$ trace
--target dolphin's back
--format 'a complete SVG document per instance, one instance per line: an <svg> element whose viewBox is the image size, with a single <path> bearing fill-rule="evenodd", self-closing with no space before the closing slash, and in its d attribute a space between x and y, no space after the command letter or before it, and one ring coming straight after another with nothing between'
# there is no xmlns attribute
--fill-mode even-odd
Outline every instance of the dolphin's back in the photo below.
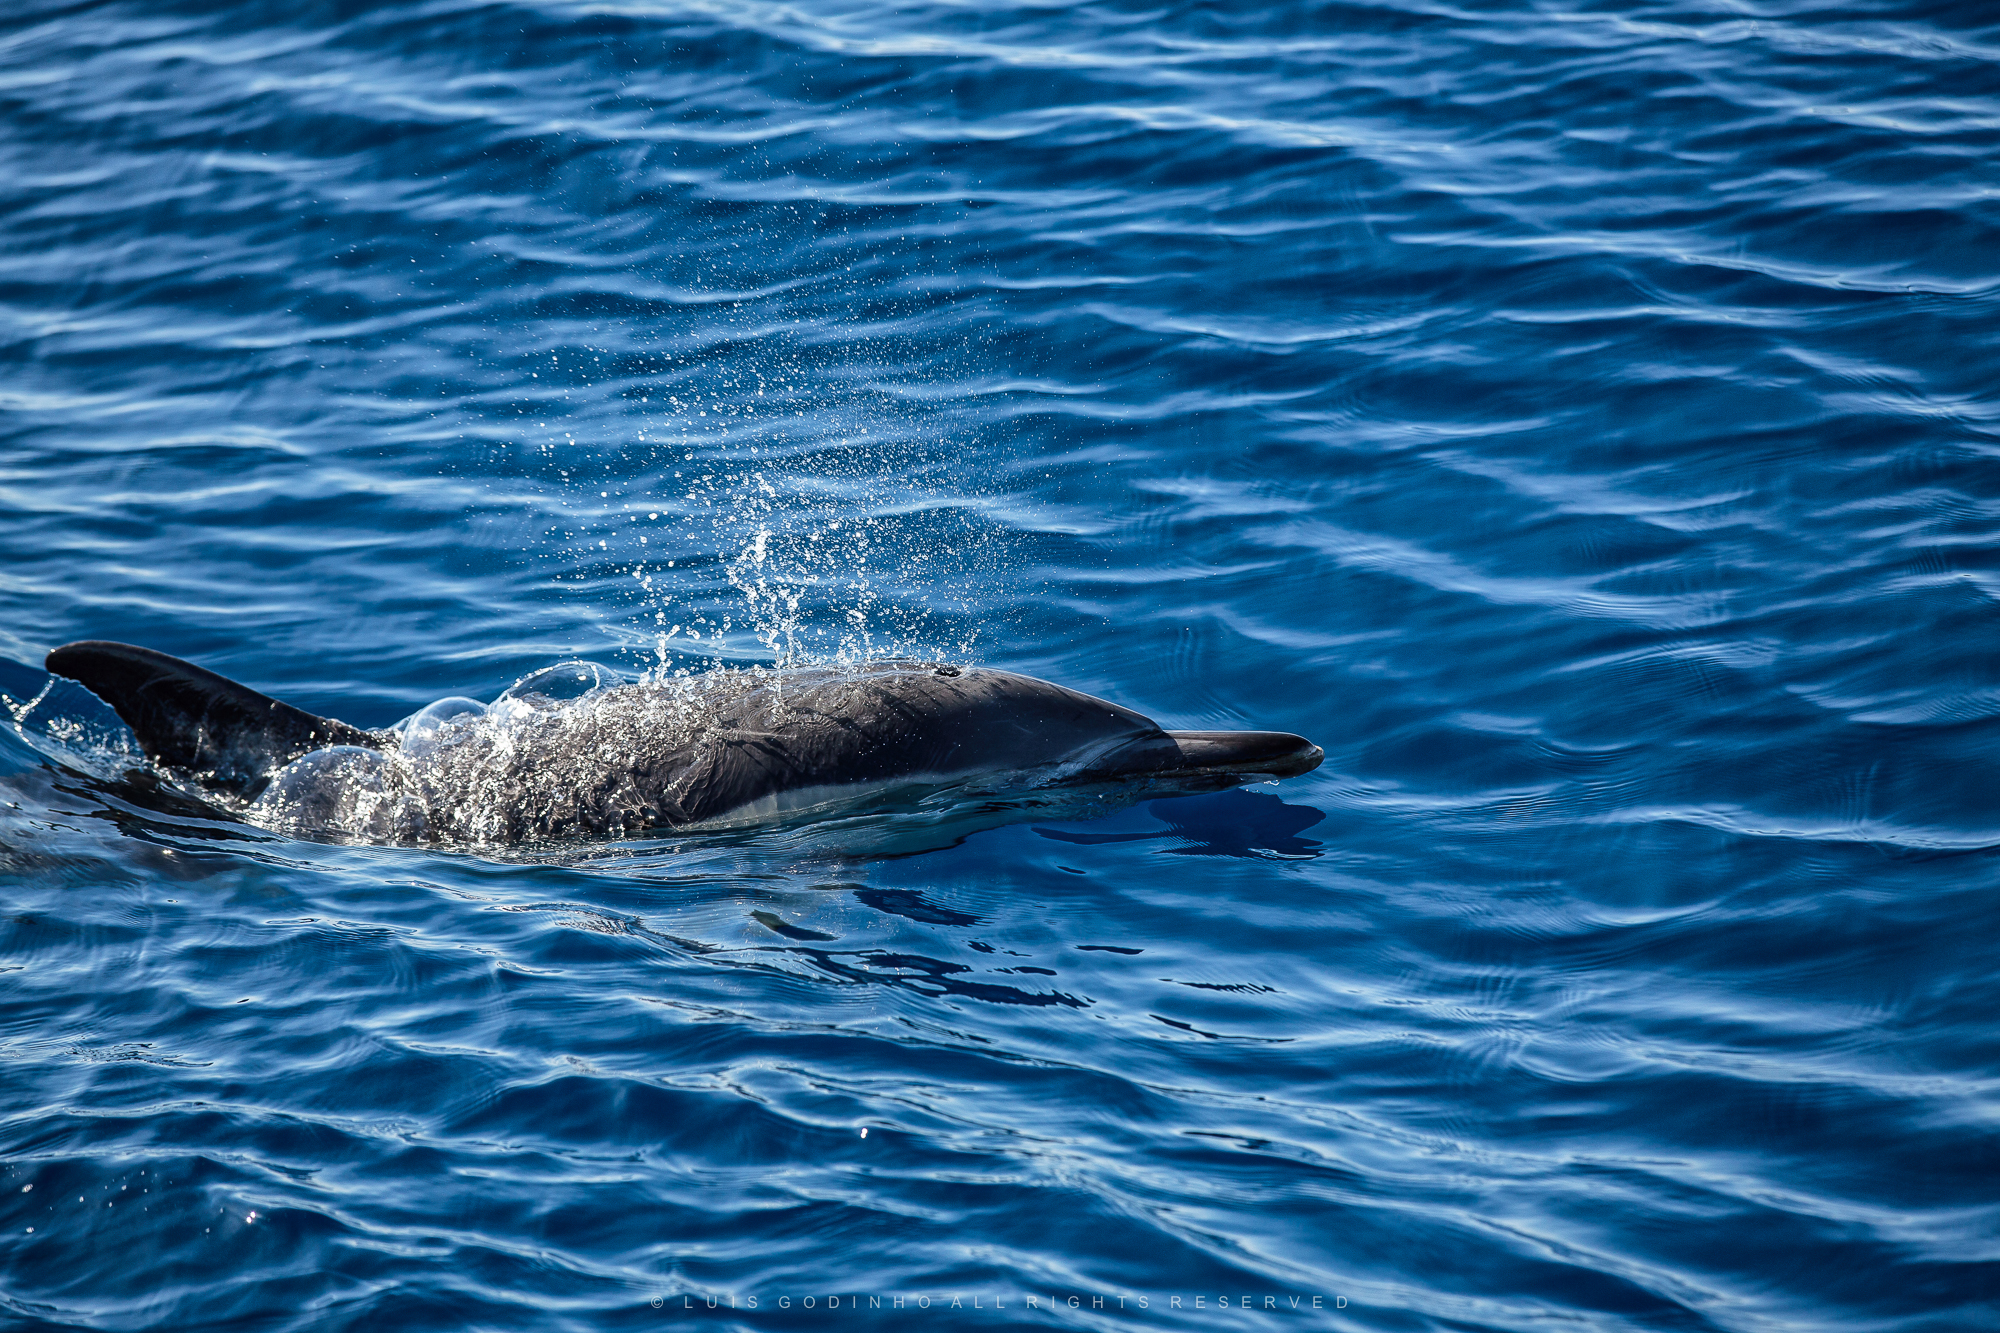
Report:
<svg viewBox="0 0 2000 1333"><path fill-rule="evenodd" d="M692 820L711 819L770 795L828 785L952 778L975 772L1018 773L1077 763L1139 737L1163 734L1151 720L1132 710L1045 681L1001 671L888 661L848 670L815 671L778 677L719 711L679 808Z"/></svg>
<svg viewBox="0 0 2000 1333"><path fill-rule="evenodd" d="M475 721L424 764L426 823L436 834L471 841L503 841L631 831L777 813L805 794L837 799L841 788L857 791L885 784L947 782L975 773L1005 775L1050 770L1162 733L1141 714L1051 683L999 671L892 660L847 667L715 673L703 678L623 685L514 716L498 728Z"/></svg>

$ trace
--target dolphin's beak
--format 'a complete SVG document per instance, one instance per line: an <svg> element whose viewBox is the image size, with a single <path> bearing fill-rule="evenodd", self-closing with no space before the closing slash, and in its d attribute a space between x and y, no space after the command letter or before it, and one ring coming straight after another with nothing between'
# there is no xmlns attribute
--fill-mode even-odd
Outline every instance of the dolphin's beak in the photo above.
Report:
<svg viewBox="0 0 2000 1333"><path fill-rule="evenodd" d="M1323 749L1300 736L1281 732L1165 731L1135 738L1100 756L1079 778L1088 781L1138 777L1265 776L1283 779L1315 770L1323 760Z"/></svg>
<svg viewBox="0 0 2000 1333"><path fill-rule="evenodd" d="M1268 732L1172 731L1164 733L1180 751L1181 767L1206 771L1265 774L1280 778L1298 776L1316 769L1325 757L1322 748L1292 733Z"/></svg>

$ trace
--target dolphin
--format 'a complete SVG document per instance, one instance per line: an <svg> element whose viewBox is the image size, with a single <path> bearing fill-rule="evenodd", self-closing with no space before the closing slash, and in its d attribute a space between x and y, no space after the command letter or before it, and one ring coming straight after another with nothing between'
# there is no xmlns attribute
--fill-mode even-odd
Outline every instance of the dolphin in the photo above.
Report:
<svg viewBox="0 0 2000 1333"><path fill-rule="evenodd" d="M1197 793L1306 773L1321 764L1322 748L1293 733L1166 730L1136 711L1044 680L999 670L901 658L841 666L720 669L703 674L628 681L585 661L567 663L527 676L489 705L465 698L442 699L393 727L372 730L306 712L176 657L119 642L85 641L58 647L45 659L48 672L76 680L113 707L158 770L240 818L286 832L404 844L504 844L577 837L642 837L677 828L752 825L804 812L849 810L890 793L953 790L975 795L1055 788L1126 791L1130 796Z"/></svg>

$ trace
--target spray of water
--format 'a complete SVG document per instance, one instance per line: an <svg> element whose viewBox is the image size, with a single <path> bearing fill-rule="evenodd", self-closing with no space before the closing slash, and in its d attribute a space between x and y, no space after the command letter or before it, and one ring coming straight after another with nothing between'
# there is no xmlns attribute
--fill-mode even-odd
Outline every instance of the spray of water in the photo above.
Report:
<svg viewBox="0 0 2000 1333"><path fill-rule="evenodd" d="M984 517L982 499L950 437L916 407L887 395L830 395L797 351L697 364L668 355L630 359L619 416L593 428L577 420L534 423L530 453L554 484L561 522L546 531L549 552L566 563L552 581L567 595L626 608L609 632L656 677L745 662L782 666L849 663L896 654L965 660L977 636L976 591L1003 529Z"/></svg>

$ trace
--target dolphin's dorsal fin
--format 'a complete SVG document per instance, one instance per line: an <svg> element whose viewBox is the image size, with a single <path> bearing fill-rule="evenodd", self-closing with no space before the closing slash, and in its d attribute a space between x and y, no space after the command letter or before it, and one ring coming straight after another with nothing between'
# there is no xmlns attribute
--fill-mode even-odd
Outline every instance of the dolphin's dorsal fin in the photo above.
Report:
<svg viewBox="0 0 2000 1333"><path fill-rule="evenodd" d="M46 657L47 671L78 681L112 706L135 733L149 759L239 797L254 794L278 768L308 751L338 744L386 748L390 738L365 732L344 722L315 716L188 662L150 649L106 641L84 641L57 648Z"/></svg>

